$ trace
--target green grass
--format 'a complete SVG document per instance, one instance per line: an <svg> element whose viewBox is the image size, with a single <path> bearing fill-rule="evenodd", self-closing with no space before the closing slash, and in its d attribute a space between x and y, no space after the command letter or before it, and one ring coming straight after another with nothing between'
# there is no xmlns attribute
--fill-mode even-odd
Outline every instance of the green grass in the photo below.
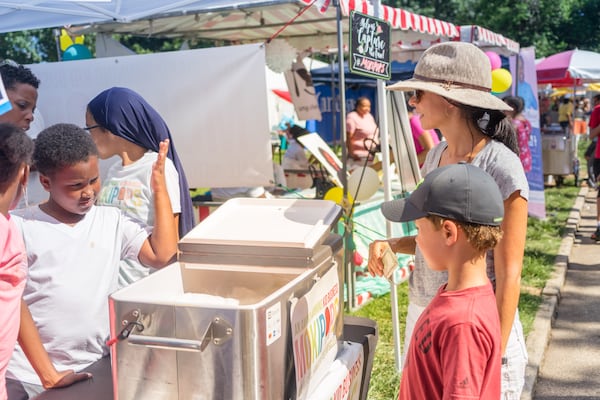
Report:
<svg viewBox="0 0 600 400"><path fill-rule="evenodd" d="M553 270L555 259L558 252L569 214L580 189L574 186L574 178L568 176L560 187L546 188L545 195L547 217L544 221L534 218L529 218L528 223L522 278L522 292L520 298L519 311L526 336L530 331L541 300L541 291ZM371 300L367 305L349 314L370 318L377 322L379 330L379 341L376 348L368 398L372 400L387 400L396 398L400 379L395 367L395 352L393 343L390 294ZM408 283L398 286L398 304L401 338L402 338L407 305ZM580 152L588 145L582 140L579 146ZM581 164L583 171L585 168L585 160Z"/></svg>

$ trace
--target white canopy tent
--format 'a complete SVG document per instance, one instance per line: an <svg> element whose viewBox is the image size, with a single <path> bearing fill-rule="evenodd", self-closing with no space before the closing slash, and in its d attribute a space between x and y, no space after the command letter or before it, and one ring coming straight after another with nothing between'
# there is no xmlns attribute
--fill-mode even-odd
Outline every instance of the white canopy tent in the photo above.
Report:
<svg viewBox="0 0 600 400"><path fill-rule="evenodd" d="M72 26L74 30L113 33L125 33L137 35L159 37L191 37L238 43L265 41L306 6L312 4L312 0L184 0L176 1L154 0L1 0L0 5L0 33L42 28ZM419 15L397 8L382 6L382 19L389 21L392 27L392 42L395 48L394 52L422 46L430 41L459 37L459 32L456 26L450 23ZM337 45L336 7L331 6L322 14L317 7L311 7L299 18L280 33L279 37L287 39L298 50L312 49L319 50L335 49ZM340 5L343 16L348 16L351 9L375 16L374 4L365 0L341 0ZM342 22L344 34L348 32L348 20Z"/></svg>

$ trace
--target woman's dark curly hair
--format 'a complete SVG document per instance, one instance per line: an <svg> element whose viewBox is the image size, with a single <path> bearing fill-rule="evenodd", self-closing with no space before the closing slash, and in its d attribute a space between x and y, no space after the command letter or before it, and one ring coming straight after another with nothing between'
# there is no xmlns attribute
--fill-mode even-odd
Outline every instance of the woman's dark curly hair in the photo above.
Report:
<svg viewBox="0 0 600 400"><path fill-rule="evenodd" d="M37 137L35 143L35 148L33 156L33 163L40 173L44 175L49 175L62 168L82 162L88 161L91 156L98 156L98 151L94 142L90 135L84 129L72 124L60 123L51 126L43 130Z"/></svg>

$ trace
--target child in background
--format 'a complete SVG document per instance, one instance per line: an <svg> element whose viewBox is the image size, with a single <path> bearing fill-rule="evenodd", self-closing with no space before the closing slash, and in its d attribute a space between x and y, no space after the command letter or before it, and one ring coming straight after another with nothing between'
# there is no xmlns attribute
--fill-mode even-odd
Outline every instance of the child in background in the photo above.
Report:
<svg viewBox="0 0 600 400"><path fill-rule="evenodd" d="M0 400L7 399L5 379L6 370L16 342L19 329L21 297L25 286L27 271L27 262L24 244L19 231L9 213L17 204L27 184L30 162L33 151L33 142L18 126L1 122L0 127L0 311Z"/></svg>
<svg viewBox="0 0 600 400"><path fill-rule="evenodd" d="M2 78L2 82L6 89L6 94L13 108L4 114L0 115L0 123L12 123L26 132L30 138L34 139L39 131L35 125L43 126L43 118L38 124L34 124L34 117L37 106L38 92L40 81L29 68L18 64L11 60L5 60L0 65L0 74ZM47 199L47 192L40 186L38 174L34 167L30 169L27 187L23 194L19 203L15 208L23 208L29 205L39 204Z"/></svg>
<svg viewBox="0 0 600 400"><path fill-rule="evenodd" d="M97 199L96 205L117 207L129 216L152 228L155 218L153 193L151 189L152 170L158 154L160 141L169 139L169 150L165 164L165 176L168 192L172 207L172 214L178 227L179 237L183 237L194 225L193 210L186 177L167 124L157 111L139 94L130 89L121 87L113 87L101 92L88 103L86 114L86 128L97 146L100 158L104 160L118 155L119 160L115 161L108 170ZM152 271L135 260L122 260L119 276L119 287L123 287L148 275Z"/></svg>
<svg viewBox="0 0 600 400"><path fill-rule="evenodd" d="M407 199L395 200L382 204L382 211L387 219L398 222L415 221L418 231L416 240L430 268L439 271L448 271L448 282L442 286L416 322L402 375L399 399L446 399L455 398L500 399L501 354L500 350L501 338L499 318L494 291L486 272L486 252L495 247L502 235L500 226L504 213L503 199L495 180L483 170L470 164L460 163L438 168L427 174L423 181Z"/></svg>
<svg viewBox="0 0 600 400"><path fill-rule="evenodd" d="M177 232L165 183L164 168L169 141L161 142L158 157L152 172L151 187L154 193L155 222L152 233L124 215L118 208L94 206L100 185L97 149L90 135L79 127L69 124L56 124L42 131L36 140L33 160L39 172L42 185L49 194L49 201L34 207L14 211L12 217L20 230L27 248L28 278L23 297L32 318L22 318L18 344L10 362L7 377L18 381L30 395L64 384L65 372L80 371L108 354L108 349L105 343L109 335L108 295L116 289L120 260L127 258L137 259L144 265L157 268L164 267L175 259L177 247Z"/></svg>

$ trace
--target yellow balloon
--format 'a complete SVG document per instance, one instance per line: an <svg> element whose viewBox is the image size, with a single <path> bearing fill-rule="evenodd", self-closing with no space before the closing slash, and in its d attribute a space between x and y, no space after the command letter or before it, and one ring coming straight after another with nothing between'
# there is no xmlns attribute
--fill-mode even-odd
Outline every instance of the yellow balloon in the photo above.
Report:
<svg viewBox="0 0 600 400"><path fill-rule="evenodd" d="M330 189L326 192L324 196L324 200L329 200L334 202L339 205L341 205L343 200L343 189L339 187L335 186Z"/></svg>
<svg viewBox="0 0 600 400"><path fill-rule="evenodd" d="M334 202L339 205L343 205L343 189L339 187L336 186L328 190L325 194L323 198L325 200L329 200ZM353 199L351 195L349 193L348 196L348 201L351 205L353 203Z"/></svg>
<svg viewBox="0 0 600 400"><path fill-rule="evenodd" d="M495 93L500 93L504 92L509 89L512 83L512 77L511 72L507 70L502 68L498 68L491 72L492 76L492 80L491 91Z"/></svg>

